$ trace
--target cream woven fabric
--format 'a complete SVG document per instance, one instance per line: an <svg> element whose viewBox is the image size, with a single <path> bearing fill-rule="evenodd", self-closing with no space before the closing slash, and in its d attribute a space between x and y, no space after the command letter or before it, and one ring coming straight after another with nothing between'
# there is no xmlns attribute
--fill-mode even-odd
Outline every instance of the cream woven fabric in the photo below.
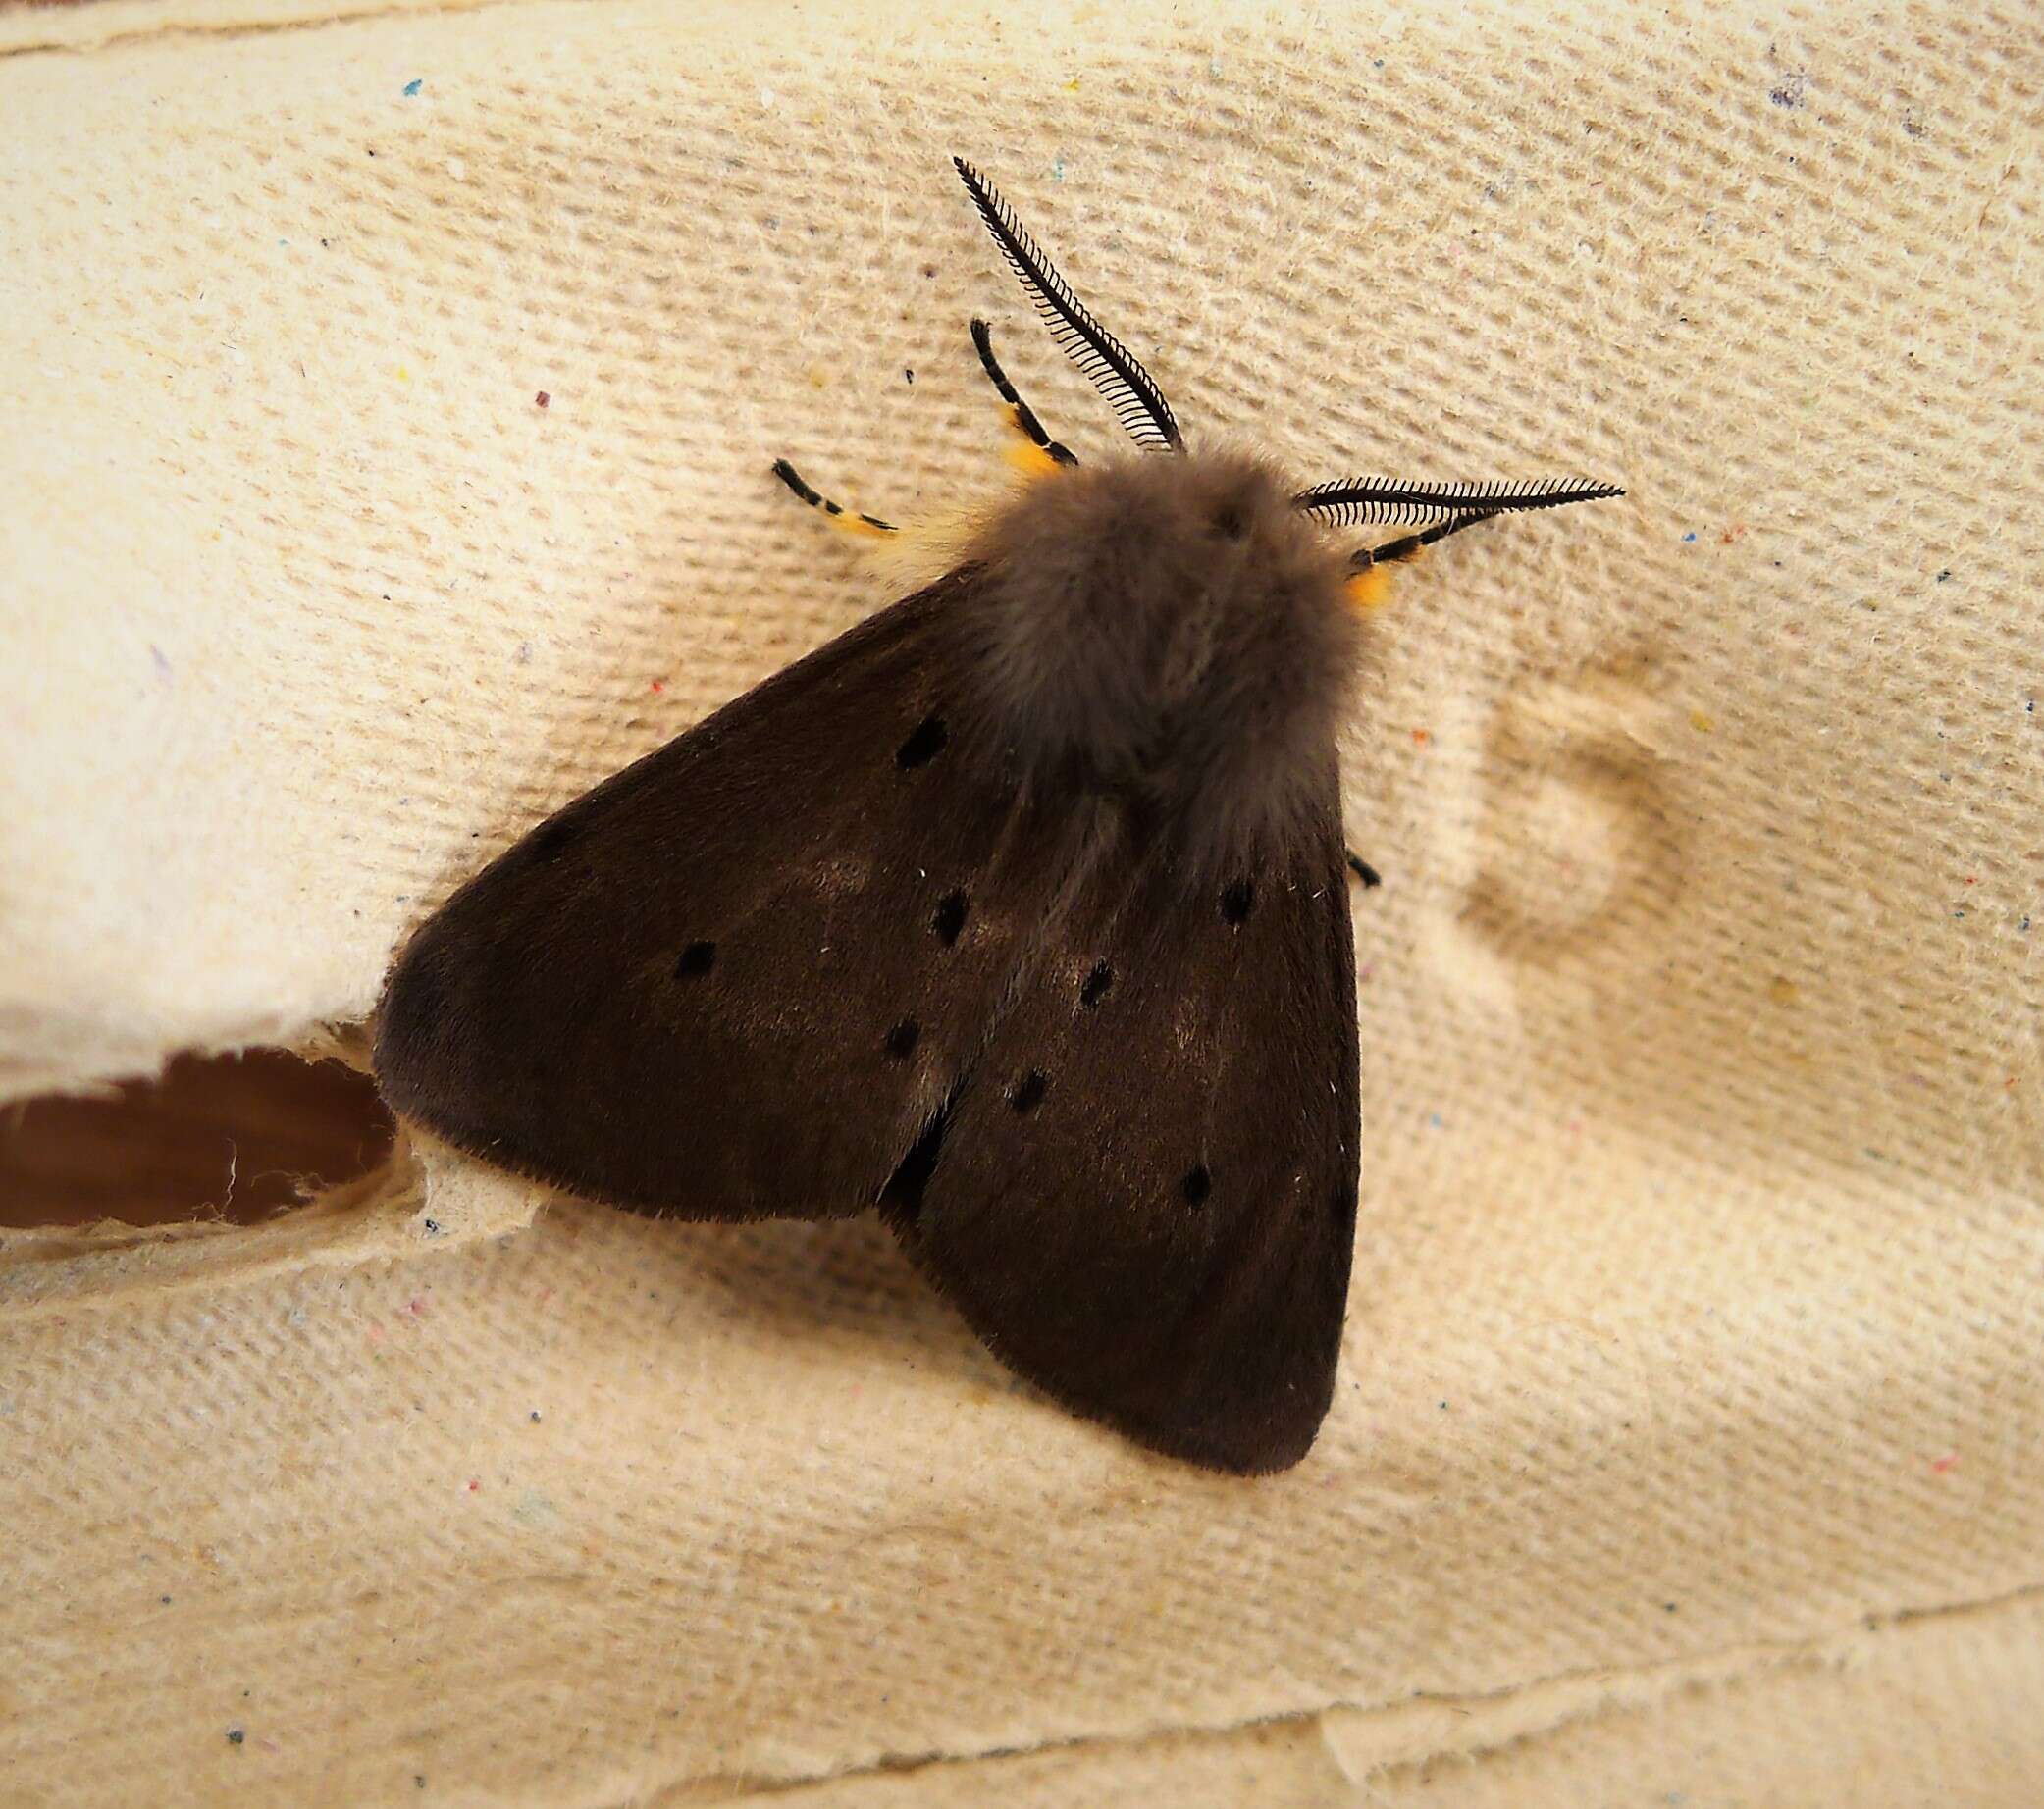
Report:
<svg viewBox="0 0 2044 1809"><path fill-rule="evenodd" d="M1253 1485L1153 1460L1014 1386L869 1223L701 1230L559 1205L433 1152L273 1227L0 1239L0 1802L672 1805L801 1783L811 1804L2033 1804L2044 1770L2044 801L2040 33L2029 8L1668 5L909 9L507 4L470 10L117 1L0 15L0 1092L145 1071L180 1048L348 1039L407 928L539 815L882 601L889 586L772 484L772 455L883 514L938 512L996 493L1000 427L964 332L984 311L1025 393L1081 454L1112 444L1112 419L1034 330L947 167L971 154L1201 434L1266 443L1300 474L1609 475L1627 500L1468 534L1404 578L1345 756L1350 836L1389 880L1357 903L1367 1154L1343 1388L1312 1459Z"/></svg>

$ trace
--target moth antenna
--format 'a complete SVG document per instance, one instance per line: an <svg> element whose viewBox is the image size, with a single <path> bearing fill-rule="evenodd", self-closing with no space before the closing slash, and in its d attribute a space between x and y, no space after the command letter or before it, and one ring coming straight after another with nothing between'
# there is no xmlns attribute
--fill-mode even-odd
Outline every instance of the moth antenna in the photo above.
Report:
<svg viewBox="0 0 2044 1809"><path fill-rule="evenodd" d="M1182 438L1172 409L1143 366L1115 336L1104 329L1062 278L1009 207L972 166L955 155L953 162L986 228L1059 345L1107 399L1125 431L1144 449L1182 451Z"/></svg>
<svg viewBox="0 0 2044 1809"><path fill-rule="evenodd" d="M1621 487L1573 478L1546 478L1467 484L1395 480L1376 477L1326 482L1295 494L1292 506L1333 526L1417 522L1448 515L1498 513L1542 509L1623 495Z"/></svg>

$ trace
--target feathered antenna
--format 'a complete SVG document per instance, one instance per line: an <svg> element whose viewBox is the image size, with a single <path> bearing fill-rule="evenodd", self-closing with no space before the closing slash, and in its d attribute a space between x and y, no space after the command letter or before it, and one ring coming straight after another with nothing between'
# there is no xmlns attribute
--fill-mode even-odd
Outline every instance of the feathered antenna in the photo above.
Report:
<svg viewBox="0 0 2044 1809"><path fill-rule="evenodd" d="M956 156L953 162L989 233L1060 346L1108 400L1126 432L1143 448L1182 451L1182 439L1172 409L1143 366L1113 335L1106 331L1069 286L1008 206L972 166Z"/></svg>
<svg viewBox="0 0 2044 1809"><path fill-rule="evenodd" d="M1623 495L1622 488L1569 477L1467 484L1436 483L1367 478L1328 482L1299 492L1292 500L1294 508L1318 516L1330 526L1415 522L1454 515L1533 510Z"/></svg>

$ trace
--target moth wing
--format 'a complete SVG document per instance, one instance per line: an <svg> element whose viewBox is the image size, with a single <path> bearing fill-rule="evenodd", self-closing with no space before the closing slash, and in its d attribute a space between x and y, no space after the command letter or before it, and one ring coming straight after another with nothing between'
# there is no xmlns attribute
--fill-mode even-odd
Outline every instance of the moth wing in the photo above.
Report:
<svg viewBox="0 0 2044 1809"><path fill-rule="evenodd" d="M1015 964L1018 927L1041 921L1035 876L1056 871L1064 828L1014 803L986 764L965 760L948 717L948 639L930 626L972 578L963 573L873 616L549 818L459 891L418 932L393 969L379 1015L376 1071L392 1105L470 1153L571 1191L641 1210L716 1220L847 1214L868 1207L977 1046Z"/></svg>
<svg viewBox="0 0 2044 1809"><path fill-rule="evenodd" d="M901 1240L999 1357L1066 1405L1170 1454L1227 1472L1259 1473L1287 1468L1308 1450L1332 1399L1351 1262L1359 1165L1358 1060L1353 950L1336 777L1330 766L1324 807L1302 845L1228 889L1188 897L1164 849L1109 851L1044 946L975 1073L927 1141L921 1166L887 1206Z"/></svg>

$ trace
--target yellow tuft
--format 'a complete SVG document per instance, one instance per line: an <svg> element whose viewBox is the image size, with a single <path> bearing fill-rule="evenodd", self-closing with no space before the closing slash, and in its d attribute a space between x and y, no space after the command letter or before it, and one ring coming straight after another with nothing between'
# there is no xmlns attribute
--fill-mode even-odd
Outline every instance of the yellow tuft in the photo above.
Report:
<svg viewBox="0 0 2044 1809"><path fill-rule="evenodd" d="M1019 430L1008 443L1006 454L1008 462L1025 477L1033 480L1057 473L1060 469L1059 463Z"/></svg>
<svg viewBox="0 0 2044 1809"><path fill-rule="evenodd" d="M1344 582L1349 600L1358 609L1368 612L1382 608L1389 599L1391 592L1391 573L1386 566L1373 566L1351 576Z"/></svg>
<svg viewBox="0 0 2044 1809"><path fill-rule="evenodd" d="M858 515L848 512L832 515L826 512L825 519L840 531L849 535L884 539L891 538L891 531L877 526Z"/></svg>
<svg viewBox="0 0 2044 1809"><path fill-rule="evenodd" d="M977 502L960 505L903 522L900 532L861 541L861 552L870 561L878 576L876 582L897 597L921 589L978 555L986 531L987 506Z"/></svg>

